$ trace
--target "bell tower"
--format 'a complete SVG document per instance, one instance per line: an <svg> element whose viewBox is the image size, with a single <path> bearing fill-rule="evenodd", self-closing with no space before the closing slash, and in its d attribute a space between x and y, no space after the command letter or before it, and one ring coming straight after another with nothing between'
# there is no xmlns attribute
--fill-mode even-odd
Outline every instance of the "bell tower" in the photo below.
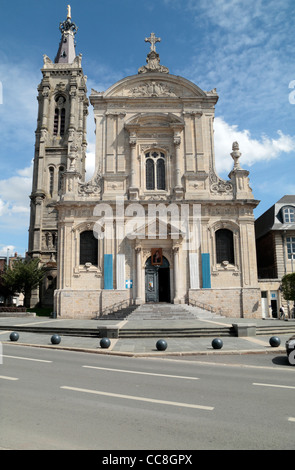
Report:
<svg viewBox="0 0 295 470"><path fill-rule="evenodd" d="M56 284L57 239L58 235L56 204L60 197L63 181L63 173L68 170L71 162L69 157L73 148L75 148L76 162L76 168L81 176L81 182L85 181L86 137L86 122L88 111L88 103L86 83L87 78L84 74L81 66L82 56L76 55L75 38L78 29L71 17L71 9L68 5L66 20L60 23L61 38L56 57L54 63L45 54L41 82L38 87L38 112L36 134L32 190L31 197L31 209L29 235L29 255L33 258L39 258L42 264L46 266L47 273L40 291L32 293L31 303L32 307L39 303L44 307L53 307L53 294Z"/></svg>

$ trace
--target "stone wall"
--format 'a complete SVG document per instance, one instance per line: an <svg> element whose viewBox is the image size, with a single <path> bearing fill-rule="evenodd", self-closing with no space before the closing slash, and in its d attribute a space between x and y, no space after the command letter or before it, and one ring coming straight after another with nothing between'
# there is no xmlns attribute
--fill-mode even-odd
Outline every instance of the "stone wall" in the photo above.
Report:
<svg viewBox="0 0 295 470"><path fill-rule="evenodd" d="M55 303L55 311L58 317L65 318L88 319L93 319L116 311L131 305L130 289L122 290L89 290L85 289L81 290L68 290L56 290L54 295Z"/></svg>
<svg viewBox="0 0 295 470"><path fill-rule="evenodd" d="M236 318L261 318L261 298L260 289L254 288L243 289L235 288L225 288L221 289L189 289L189 303L193 305L197 305L227 317Z"/></svg>
<svg viewBox="0 0 295 470"><path fill-rule="evenodd" d="M101 291L97 290L72 290L68 289L66 290L56 290L54 296L54 307L58 317L63 318L90 319L98 317L100 312L101 300Z"/></svg>

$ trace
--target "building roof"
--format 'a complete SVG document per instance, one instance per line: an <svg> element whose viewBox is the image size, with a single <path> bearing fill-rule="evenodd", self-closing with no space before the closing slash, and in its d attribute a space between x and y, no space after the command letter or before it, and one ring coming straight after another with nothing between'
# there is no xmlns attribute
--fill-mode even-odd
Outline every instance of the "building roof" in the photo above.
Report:
<svg viewBox="0 0 295 470"><path fill-rule="evenodd" d="M78 29L76 25L71 20L71 10L69 5L68 10L67 19L63 22L61 22L59 28L62 34L61 40L60 42L58 51L55 59L55 63L65 63L69 64L73 62L76 56L75 47L75 35Z"/></svg>
<svg viewBox="0 0 295 470"><path fill-rule="evenodd" d="M295 195L285 195L258 218L255 222L255 234L257 239L266 234L267 232L275 230L283 231L290 230L295 230L295 223L285 223L283 217L282 208L289 206L294 207L295 211Z"/></svg>

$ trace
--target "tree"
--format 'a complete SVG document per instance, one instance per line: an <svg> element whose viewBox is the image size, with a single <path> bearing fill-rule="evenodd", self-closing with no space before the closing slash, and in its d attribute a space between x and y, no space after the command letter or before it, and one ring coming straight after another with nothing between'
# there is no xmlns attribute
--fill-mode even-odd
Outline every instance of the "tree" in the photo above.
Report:
<svg viewBox="0 0 295 470"><path fill-rule="evenodd" d="M45 268L39 266L39 258L33 258L35 259L18 260L13 263L13 266L8 268L5 272L2 277L2 281L5 288L10 289L14 293L24 293L24 305L28 307L30 304L31 291L37 287L38 287L45 275Z"/></svg>
<svg viewBox="0 0 295 470"><path fill-rule="evenodd" d="M286 300L290 300L294 302L294 308L295 306L295 272L290 274L286 274L282 279L282 289L283 295Z"/></svg>
<svg viewBox="0 0 295 470"><path fill-rule="evenodd" d="M9 298L13 296L15 292L13 287L6 283L6 281L4 277L6 271L1 271L0 274L0 297L2 297L4 298L4 302L6 305L9 300Z"/></svg>

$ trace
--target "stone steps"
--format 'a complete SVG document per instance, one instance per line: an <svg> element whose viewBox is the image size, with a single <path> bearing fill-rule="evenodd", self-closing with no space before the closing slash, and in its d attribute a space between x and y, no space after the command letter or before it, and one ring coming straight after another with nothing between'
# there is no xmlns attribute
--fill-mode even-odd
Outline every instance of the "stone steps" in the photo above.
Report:
<svg viewBox="0 0 295 470"><path fill-rule="evenodd" d="M164 337L166 338L171 337L177 338L210 337L214 337L216 336L221 337L230 336L234 336L234 331L233 327L229 326L230 327L214 328L154 328L146 329L148 328L120 329L119 332L119 338L139 338Z"/></svg>
<svg viewBox="0 0 295 470"><path fill-rule="evenodd" d="M155 320L170 321L176 320L180 321L185 320L194 320L198 318L206 318L208 319L213 318L217 318L217 315L197 307L192 307L187 305L181 304L164 304L159 303L157 304L144 304L137 307L128 317L128 321L142 321ZM222 318L219 315L218 318Z"/></svg>

